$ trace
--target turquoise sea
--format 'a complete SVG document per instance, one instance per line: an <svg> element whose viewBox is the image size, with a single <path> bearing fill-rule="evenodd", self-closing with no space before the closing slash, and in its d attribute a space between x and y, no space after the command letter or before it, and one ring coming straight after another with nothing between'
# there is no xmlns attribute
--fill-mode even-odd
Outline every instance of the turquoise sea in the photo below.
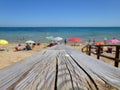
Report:
<svg viewBox="0 0 120 90"><path fill-rule="evenodd" d="M9 41L10 42L16 42L20 43L21 42L25 42L27 40L31 40L43 42L47 42L46 37L48 36L52 36L56 37L58 36L64 38L77 37L82 38L86 43L89 39L91 40L102 41L105 39L103 38L107 38L108 40L113 38L114 37L120 40L120 27L0 27L0 39L5 39Z"/></svg>

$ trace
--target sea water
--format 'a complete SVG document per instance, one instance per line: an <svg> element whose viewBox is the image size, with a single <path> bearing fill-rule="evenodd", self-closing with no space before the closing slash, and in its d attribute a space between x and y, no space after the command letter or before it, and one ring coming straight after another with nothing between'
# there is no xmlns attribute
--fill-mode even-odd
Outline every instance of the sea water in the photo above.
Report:
<svg viewBox="0 0 120 90"><path fill-rule="evenodd" d="M107 40L114 38L116 38L120 40L120 27L0 27L0 39L5 39L9 41L10 42L16 42L20 43L21 42L25 42L27 40L31 40L38 41L43 43L49 41L45 38L49 36L58 37L62 37L63 39L67 38L76 37L83 39L84 42L87 42L88 40L103 41L105 37L106 39L107 37Z"/></svg>

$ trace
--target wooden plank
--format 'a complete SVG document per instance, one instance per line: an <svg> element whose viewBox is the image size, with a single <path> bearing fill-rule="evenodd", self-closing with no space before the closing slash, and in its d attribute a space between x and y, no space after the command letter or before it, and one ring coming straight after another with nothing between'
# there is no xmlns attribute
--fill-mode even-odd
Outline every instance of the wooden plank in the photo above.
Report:
<svg viewBox="0 0 120 90"><path fill-rule="evenodd" d="M65 57L62 56L65 54L64 51L61 51L59 55L58 62L58 79L57 86L57 90L68 90L72 89L72 82L69 72L67 68L64 60L65 60Z"/></svg>
<svg viewBox="0 0 120 90"><path fill-rule="evenodd" d="M44 52L39 53L36 55L34 55L26 60L22 62L15 64L15 65L8 68L4 70L1 70L0 75L1 76L0 79L0 90L6 90L8 87L8 89L13 88L23 80L24 80L24 78L30 79L29 78L31 74L31 78L32 77L33 77L32 75L34 75L32 71L34 71L34 67L36 67L40 62L41 66L40 68L43 66L41 65L47 66L48 63L49 65L49 61L46 65L45 63L44 65L45 61L44 59L47 57L49 58L45 60L47 60L50 58L47 56L43 57L44 55L48 55L46 53L46 51L42 51ZM50 53L51 57L52 57L52 56ZM41 70L43 70L42 68Z"/></svg>
<svg viewBox="0 0 120 90"><path fill-rule="evenodd" d="M89 70L90 71L97 75L98 76L107 83L112 86L118 88L120 88L120 69L118 69L108 64L98 60L94 58L83 54L84 53L80 53L77 51L73 50L69 48L67 48L67 51L71 57L75 60L77 60L75 61L79 64L77 65L83 66L84 64L84 70L86 66Z"/></svg>
<svg viewBox="0 0 120 90"><path fill-rule="evenodd" d="M58 48L64 50L69 54L71 55L69 56L73 56L75 57L70 57L77 62L79 67L82 66L81 68L83 69L79 71L85 70L84 71L88 78L92 81L94 87L91 87L93 88L95 87L97 90L103 88L101 89L105 88L103 89L108 89L108 90L112 88L112 89L115 88L119 89L120 87L120 82L118 77L120 77L120 69L119 71L117 68L117 72L116 72L116 68L115 68L112 66L101 61L96 61L98 60L92 57L89 57L77 51L76 51L73 49L63 46L57 46L54 48ZM114 73L119 73L119 74L114 75ZM98 80L94 80L95 76L97 79ZM79 60L81 61L83 62L79 62ZM93 61L91 64L91 60ZM61 60L63 59L62 57ZM71 67L70 68L71 70ZM100 87L97 87L98 86Z"/></svg>
<svg viewBox="0 0 120 90"><path fill-rule="evenodd" d="M17 63L12 66L6 68L2 70L0 70L0 90L5 90L9 87L13 85L15 82L19 81L19 79L21 79L24 75L25 77L25 73L26 75L29 71L38 61L37 58L38 60L38 56L40 56L44 53L42 52L40 53L39 53L35 55L31 56L33 57L28 58L22 62Z"/></svg>
<svg viewBox="0 0 120 90"><path fill-rule="evenodd" d="M63 68L64 69L60 69L59 71L60 75L59 76L61 77L58 77L58 82L59 80L58 85L58 90L71 90L69 89L76 90L81 90L79 89L88 90L98 90L102 87L100 86L105 87L105 82L103 81L95 75L94 75L92 72L90 76L92 77L93 75L94 79L93 77L94 81L95 81L95 80L100 82L102 83L98 86L99 85L95 85L97 86L93 85L97 83L93 83L93 82L83 70L77 65L67 53L62 52L61 57L63 57L59 60L63 63L61 64L61 68ZM67 85L68 81L71 85ZM68 74L63 73L65 72L66 70ZM66 81L66 78L68 76L69 76L69 79L68 77ZM65 83L63 82L67 81L67 83ZM63 59L64 57L64 61ZM64 68L63 67L64 64ZM62 58L62 61L61 60ZM60 65L59 66L60 68Z"/></svg>
<svg viewBox="0 0 120 90"><path fill-rule="evenodd" d="M114 67L108 64L94 58L90 56L88 56L72 48L62 45L59 45L52 47L45 50L36 54L21 62L14 64L14 65L0 71L0 90L120 90L120 69Z"/></svg>
<svg viewBox="0 0 120 90"><path fill-rule="evenodd" d="M35 89L42 90L54 90L55 78L56 67L55 69L56 65L56 54L57 54L56 52L52 53L50 53L54 51L47 51L43 58L44 58L43 61L43 62L38 63L31 71L27 76L27 77L22 80L15 88L15 90L37 90Z"/></svg>

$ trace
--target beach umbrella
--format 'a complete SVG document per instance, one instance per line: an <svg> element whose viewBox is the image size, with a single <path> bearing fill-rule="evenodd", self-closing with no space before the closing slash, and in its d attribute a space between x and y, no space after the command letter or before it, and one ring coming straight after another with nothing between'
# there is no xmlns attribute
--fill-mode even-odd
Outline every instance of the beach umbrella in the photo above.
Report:
<svg viewBox="0 0 120 90"><path fill-rule="evenodd" d="M53 36L49 36L45 38L48 39L50 41L54 40L54 37Z"/></svg>
<svg viewBox="0 0 120 90"><path fill-rule="evenodd" d="M109 39L109 43L114 44L120 43L120 40L114 38L110 40Z"/></svg>
<svg viewBox="0 0 120 90"><path fill-rule="evenodd" d="M56 37L55 36L54 41L60 41L64 39L61 37Z"/></svg>
<svg viewBox="0 0 120 90"><path fill-rule="evenodd" d="M95 42L95 45L104 45L106 44L102 41L97 41L99 42Z"/></svg>
<svg viewBox="0 0 120 90"><path fill-rule="evenodd" d="M70 38L67 40L70 42L80 42L84 41L80 38L74 37Z"/></svg>
<svg viewBox="0 0 120 90"><path fill-rule="evenodd" d="M24 43L32 44L36 42L32 40L31 40L29 40Z"/></svg>
<svg viewBox="0 0 120 90"><path fill-rule="evenodd" d="M8 44L8 41L6 40L0 40L0 44L5 45L3 44Z"/></svg>

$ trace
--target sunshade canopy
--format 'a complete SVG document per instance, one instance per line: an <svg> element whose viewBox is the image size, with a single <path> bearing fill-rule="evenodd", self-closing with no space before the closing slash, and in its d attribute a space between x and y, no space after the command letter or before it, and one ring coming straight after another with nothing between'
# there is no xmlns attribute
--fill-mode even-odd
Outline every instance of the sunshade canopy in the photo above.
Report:
<svg viewBox="0 0 120 90"><path fill-rule="evenodd" d="M36 42L32 40L29 40L24 43L31 43L32 44Z"/></svg>
<svg viewBox="0 0 120 90"><path fill-rule="evenodd" d="M97 42L95 42L95 45L104 45L105 43L101 41Z"/></svg>
<svg viewBox="0 0 120 90"><path fill-rule="evenodd" d="M80 42L84 41L80 38L74 37L70 38L69 37L68 41L73 42Z"/></svg>
<svg viewBox="0 0 120 90"><path fill-rule="evenodd" d="M8 44L8 41L6 40L2 40L1 38L0 43L0 44L4 45L2 44Z"/></svg>
<svg viewBox="0 0 120 90"><path fill-rule="evenodd" d="M55 40L53 41L60 41L64 39L61 37L57 37L53 39Z"/></svg>
<svg viewBox="0 0 120 90"><path fill-rule="evenodd" d="M120 42L120 40L116 39L112 39L108 41L110 42L108 43L116 44Z"/></svg>

